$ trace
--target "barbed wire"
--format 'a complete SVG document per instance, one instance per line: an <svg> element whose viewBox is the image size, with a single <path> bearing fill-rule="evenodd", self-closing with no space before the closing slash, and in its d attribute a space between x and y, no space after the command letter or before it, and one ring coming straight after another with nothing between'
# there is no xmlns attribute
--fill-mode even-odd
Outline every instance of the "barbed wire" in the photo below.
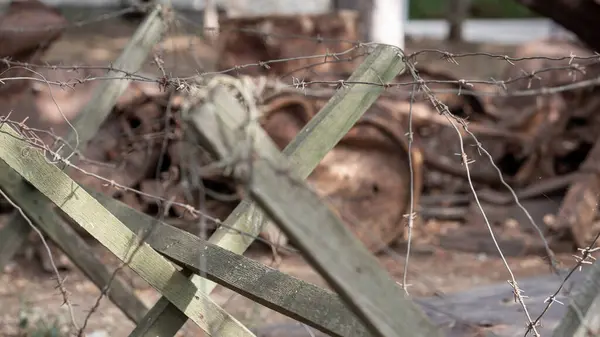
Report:
<svg viewBox="0 0 600 337"><path fill-rule="evenodd" d="M399 90L395 91L390 89L412 86L418 84L451 84L458 87L454 89L430 89L435 94L450 94L495 97L521 97L546 95L566 92L595 86L600 84L600 76L588 79L584 79L556 86L545 86L533 89L508 90L507 85L528 79L527 87L531 87L532 80L541 80L540 74L564 70L574 75L576 73L585 74L585 67L577 64L562 66L550 66L527 73L523 70L523 75L503 80L491 79L487 80L479 79L430 80L383 83L372 83L342 80L314 80L306 81L296 78L290 84L273 79L272 84L283 90L290 90L299 91L307 95L322 97L330 96L335 89L346 85L359 84L385 88L387 92L400 92L409 95L415 95L412 91ZM115 72L125 74L127 80L156 83L161 86L168 85L184 91L190 86L190 82L203 76L210 76L228 73L250 67L264 67L270 64L310 59L326 59L314 65L319 65L336 62L327 60L327 58L335 58L345 54L354 49L344 52L273 60L242 65L221 71L215 72L206 72L190 77L184 78L152 77L129 73L110 66L72 66L35 64L11 61L5 58L0 61L10 66L4 73L21 67L44 68L54 70L62 69L77 72L81 70L102 70L108 72ZM74 89L79 85L89 82L103 80L124 80L120 76L86 76L86 78L73 78L61 81L45 81L39 78L27 76L18 77L2 78L0 84L13 81L35 81L57 86L61 88ZM492 86L502 90L491 91L466 89L476 84ZM312 86L320 86L320 88L311 90Z"/></svg>
<svg viewBox="0 0 600 337"><path fill-rule="evenodd" d="M398 92L409 96L408 126L408 157L410 173L410 206L405 217L408 231L406 256L402 259L404 264L402 287L406 292L414 220L419 212L415 206L413 160L411 153L414 138L413 123L413 106L419 96L447 119L448 125L456 130L461 151L459 156L466 172L468 184L477 205L484 217L486 225L510 277L509 283L513 290L515 300L522 308L527 320L526 335L532 332L539 337L537 329L542 319L572 274L590 261L598 236L589 247L580 249L582 255L577 257L576 265L566 276L555 293L549 296L544 310L534 319L525 304L523 291L519 286L511 268L496 240L494 232L479 200L469 167L473 162L466 152L459 126L474 140L479 151L485 154L496 171L501 182L510 191L511 195L539 234L548 255L548 262L553 270L557 270L553 254L543 232L520 202L517 194L504 179L502 171L495 163L492 156L470 130L467 121L452 114L447 105L435 96L441 94L507 97L543 96L594 87L600 84L600 75L589 78L587 70L600 62L600 55L582 56L570 55L555 57L541 56L513 57L505 55L479 52L473 53L455 53L434 49L425 49L404 56L407 67L406 75L410 80L385 83L370 83L345 80L347 74L335 74L312 72L314 79L305 80L291 75L327 64L352 62L367 55L376 44L317 36L313 37L294 34L278 34L245 28L232 29L220 29L219 32L234 32L287 40L300 39L321 44L330 42L351 44L353 46L343 51L256 61L216 71L198 71L196 75L185 77L171 77L163 65L154 58L158 73L157 77L122 71L111 66L37 64L13 61L7 58L1 59L7 68L0 76L11 70L44 68L51 71L66 70L78 74L82 71L95 70L123 74L129 81L156 83L163 91L168 89L184 94L197 85L200 78L226 74L236 74L243 70L257 68L268 72L272 65L290 63L296 61L316 61L306 66L299 67L274 79L269 79L266 84L280 92L300 93L304 95L325 98L331 97L335 91L348 86L361 85L385 88L384 98ZM188 215L203 223L207 221L219 227L227 227L224 223L197 206L172 200L164 196L151 194L92 172L71 163L70 156L60 154L68 145L52 131L26 127L26 121L13 121L10 114L0 119L0 124L7 123L20 132L22 139L30 145L44 152L55 164L61 163L82 174L103 182L106 188L130 192L136 195L155 200L161 210L157 221L164 221L170 208L174 206L182 207ZM547 66L531 71L521 71L521 75L500 80L493 79L423 79L417 66L417 58L428 54L439 55L440 59L451 64L458 64L459 59L470 57L484 57L504 61L510 66L517 66L519 62L534 60L557 61L568 61L566 65ZM104 80L123 80L121 76L91 75L84 78L73 78L60 81L31 76L0 77L0 86L10 82L35 81L64 89L74 90L82 84ZM81 328L76 323L63 281L53 263L61 294L71 313L74 328L78 331L78 336L82 336L93 313L97 311L100 301L107 293L117 273L128 265L128 260L120 264L88 313ZM132 140L132 144L157 139L162 140L160 154L155 176L159 176L168 141L177 137L167 126L164 131L146 134ZM129 8L91 19L48 29L81 27L122 16L140 8ZM541 74L553 74L564 71L572 78L572 82L551 86L544 85ZM299 253L296 249L232 228L227 229L291 253ZM233 165L229 158L197 169L212 170ZM152 230L138 236L139 240L133 244L129 261ZM69 149L83 161L96 165L111 165L85 158L81 151ZM54 142L52 146L43 142L37 135L42 133L51 136ZM509 89L509 85L526 81L525 89ZM443 89L429 88L430 85L454 85L454 89ZM179 21L194 26L199 26L178 14ZM360 220L351 218L346 220L356 226L360 226ZM60 151L52 150L58 142L64 144ZM490 86L497 90L486 92L480 86ZM43 236L32 222L28 221L43 240ZM292 76L291 84L281 79ZM19 209L4 193L0 191L9 202ZM385 249L386 254L393 255L393 250ZM43 241L48 253L52 257L47 244ZM24 30L7 28L11 31L19 32ZM539 88L530 88L536 81Z"/></svg>
<svg viewBox="0 0 600 337"><path fill-rule="evenodd" d="M440 101L430 92L426 84L421 83L420 87L426 94L434 107L440 114L445 116L457 133L460 146L460 155L461 161L466 171L469 186L478 208L483 216L486 225L498 252L509 274L511 279L509 283L513 289L515 301L521 305L528 321L529 321L535 335L539 337L539 333L531 323L532 321L527 307L524 301L522 291L519 287L513 272L500 247L497 241L491 225L479 200L476 190L470 177L470 172L469 165L474 164L473 160L468 158L464 145L461 133L456 124L460 125L467 130L467 125L464 120L460 119L452 114L449 110L447 106ZM409 64L408 65L409 70L417 82L419 79L416 69ZM492 160L492 164L500 171Z"/></svg>
<svg viewBox="0 0 600 337"><path fill-rule="evenodd" d="M41 231L33 223L29 218L21 207L16 203L0 188L0 194L5 200L9 202L30 227L38 236L40 238L46 252L50 256L49 260L57 283L57 288L61 295L63 300L63 304L68 308L72 326L75 329L80 329L76 321L72 302L69 297L69 293L65 286L65 279L61 276L56 264L52 258L52 254L50 248Z"/></svg>
<svg viewBox="0 0 600 337"><path fill-rule="evenodd" d="M544 303L546 303L544 308L531 324L525 333L525 337L533 327L539 325L543 317L554 303L565 305L556 299L557 297L563 289L568 281L577 270L581 271L583 265L591 265L596 260L592 254L600 249L600 247L594 247L600 238L600 231L595 237L590 245L584 248L578 248L580 255L572 255L575 257L576 263L562 280L556 291L545 299Z"/></svg>

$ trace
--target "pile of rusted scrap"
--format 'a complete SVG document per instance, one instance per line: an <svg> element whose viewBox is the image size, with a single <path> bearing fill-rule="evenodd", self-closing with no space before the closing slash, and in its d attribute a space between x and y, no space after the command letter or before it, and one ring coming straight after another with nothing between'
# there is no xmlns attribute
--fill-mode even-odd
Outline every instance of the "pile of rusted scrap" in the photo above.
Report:
<svg viewBox="0 0 600 337"><path fill-rule="evenodd" d="M0 58L6 58L16 62L37 63L49 46L59 38L67 22L63 16L57 11L36 0L28 1L12 1L0 18ZM26 89L29 84L23 80L4 80L0 87L0 97L4 99L18 94ZM3 79L19 77L33 77L31 71L23 67L10 67L4 62L0 62L0 72Z"/></svg>
<svg viewBox="0 0 600 337"><path fill-rule="evenodd" d="M421 90L412 105L407 91L388 90L318 166L308 180L320 195L331 203L348 226L372 251L377 252L404 238L410 199L409 146L407 136L409 110L412 114L415 140L411 149L414 199L417 213L428 216L474 221L478 218L464 168L461 164L459 135L448 119L438 113ZM477 95L490 88L474 85L469 94L452 73L418 66L420 78L436 81L427 85L434 91L446 90L436 96L455 115L469 121L469 127L501 171L505 181L513 187L524 202L569 190L554 221L536 221L556 242L583 245L589 242L600 186L595 168L600 160L600 145L596 136L600 121L593 112L599 103L596 86L587 86L568 91L548 90L544 95L491 97ZM243 188L220 172L202 170L213 161L202 149L186 144L179 112L184 95L173 90L161 91L157 84L136 82L130 85L97 135L86 147L80 169L69 173L79 182L108 194L143 212L157 216L166 214L165 221L194 232L198 232L197 221L182 205L190 205L217 219L224 219L243 197ZM357 46L357 15L351 11L325 15L229 19L221 23L218 70L234 69L233 74L267 77L266 83L291 82L292 76L307 81L346 79L362 59L367 49ZM496 169L470 136L458 126L468 157L474 160L470 174L484 207L502 227L501 245L515 245L517 253L538 253L542 242L524 220L516 226L507 226L505 219L515 216L512 196L502 184ZM294 90L266 85L259 103L263 126L279 148L283 149L327 101L335 89L330 86L310 88L316 90ZM89 99L95 83L85 82L72 91L61 90L45 85L34 84L0 111L1 116L12 110L12 119L31 117L26 123L31 127L54 131L58 136L66 130L65 116L71 120ZM567 57L561 61L526 60L511 68L504 78L522 77L522 73L552 66L563 68L523 78L506 84L506 92L564 85L597 77L596 60L580 61L577 67ZM536 42L520 48L516 57L541 56L563 56L568 49L578 56L593 54L569 41ZM454 232L442 234L441 244L450 247L476 241L463 238L487 237L485 226L461 226ZM75 83L90 74L38 69L48 79ZM412 75L404 73L394 82L413 82ZM166 211L156 197L176 203ZM486 251L482 240L473 250ZM275 59L290 59L286 62L264 63ZM544 210L540 217L558 212ZM323 58L307 58L320 53ZM53 98L63 110L57 110Z"/></svg>
<svg viewBox="0 0 600 337"><path fill-rule="evenodd" d="M523 205L530 213L531 220L516 203L514 197L499 178L498 170L469 134L462 132L468 157L475 161L470 167L472 179L479 192L479 198L488 219L501 235L501 244L510 255L544 252L544 245L532 220L547 238L554 251L568 250L589 245L598 231L595 225L598 199L600 195L600 178L594 170L600 165L600 139L597 134L600 118L596 110L600 105L596 80L600 74L600 64L594 53L576 42L564 40L548 40L528 43L519 47L515 53L515 64L507 67L503 75L504 87L489 88L474 86L475 95L464 97L465 102L455 110L455 114L468 119L468 127L479 140L501 172L505 182L512 186ZM435 131L434 142L452 144L452 147L423 146L426 167L443 172L457 182L456 188L446 183L438 187L446 197L433 197L429 201L444 200L437 205L450 210L459 203L470 203L465 218L476 226L466 226L442 239L442 245L478 251L495 250L478 206L471 199L458 196L471 195L470 187L465 182L465 172L454 154L459 152L456 131L446 127ZM465 236L482 240L465 240ZM581 58L573 60L572 54Z"/></svg>
<svg viewBox="0 0 600 337"><path fill-rule="evenodd" d="M397 155L407 156L408 111L412 111L414 138L413 159L417 197L420 213L428 217L460 220L469 223L441 236L442 246L479 251L495 252L479 209L474 202L461 156L460 137L470 163L470 176L486 214L500 234L501 246L507 247L508 254L539 253L544 251L544 245L532 220L558 251L588 245L595 231L593 226L600 192L600 178L593 169L600 165L600 141L597 136L600 118L594 111L600 103L594 81L600 73L600 64L595 54L575 41L550 40L525 43L516 50L514 65L506 67L502 85L463 84L450 65L439 67L417 62L418 74L448 111L468 123L468 133L459 121L450 122L420 89L411 105L409 91L412 85L403 86L401 90L388 90L366 114L360 123L369 124L371 133L365 138L357 137L357 144L369 144L372 137L396 137ZM320 16L291 18L269 17L227 20L222 25L227 33L221 42L219 70L234 69L249 74L276 77L289 83L292 76L305 81L334 81L347 78L366 49L356 47L356 17L347 12L337 20ZM294 116L267 130L277 139L293 136L312 105L317 108L321 97L329 97L326 88L312 86L297 98L306 103ZM295 60L271 66L241 68L236 66L277 58ZM348 52L347 59L309 59L301 56L335 53ZM515 204L515 199L503 183L510 184L531 215L531 219ZM381 233L377 226L388 226L385 216L369 225L370 235ZM408 190L410 175L404 172L395 189ZM395 79L398 84L416 82L412 74L406 72ZM378 186L387 185L387 174L374 173ZM391 162L372 166L386 171L395 167ZM337 185L343 190L342 181L326 180L315 183ZM305 36L337 37L315 42ZM280 100L291 98L295 94L279 94ZM396 202L407 213L406 202ZM367 190L351 192L356 198ZM385 214L361 211L367 217L371 214ZM304 42L289 43L296 38ZM478 237L482 240L464 240Z"/></svg>
<svg viewBox="0 0 600 337"><path fill-rule="evenodd" d="M197 233L198 219L188 212L184 205L190 205L214 218L223 219L232 211L242 197L242 188L219 172L207 172L201 169L212 161L202 150L185 142L179 111L184 97L173 90L162 93L157 84L132 82L94 139L89 142L82 153L83 159L70 173L76 181L119 199L135 209L154 215L165 215L164 200L173 202L166 213L165 221ZM405 216L408 208L409 193L404 187L408 182L407 146L401 127L396 128L389 124L383 109L373 108L368 115L372 118L360 122L323 161L307 180L337 208L338 212L370 249L377 251L385 247L402 235ZM100 74L84 68L75 73L68 70L36 68L49 81L76 84L75 90L65 90L42 83L30 83L18 99L13 99L3 108L2 115L12 111L11 120L26 120L29 127L41 130L52 130L53 134L44 133L39 136L50 144L54 137L63 135L69 126L64 119L73 119L88 101L97 82L85 82L86 77ZM301 93L281 92L275 89L266 89L259 107L263 116L262 124L280 148L284 147L310 118L327 102L327 97L306 97ZM271 35L282 25L299 29L298 35L308 35L349 33L347 41L355 40L355 15L347 13L331 16L303 17L296 26L282 19L274 25L265 24L262 29L274 29L264 32ZM326 43L319 45L311 41L310 45L317 46L317 50L303 49L313 55L319 52L325 55L332 46ZM265 55L272 58L289 57L298 52L294 49ZM283 72L303 65L300 59L296 64L271 68ZM421 180L419 175L415 182L415 197L418 201ZM382 173L387 177L385 183L379 178ZM232 36L223 33L225 42ZM221 54L229 55L227 47ZM418 167L420 163L417 157L414 161ZM347 68L347 63L339 63Z"/></svg>
<svg viewBox="0 0 600 337"><path fill-rule="evenodd" d="M202 170L213 160L202 151L186 142L179 112L183 97L169 92L161 92L155 84L133 82L118 102L112 113L82 153L84 158L70 174L78 182L112 196L141 211L158 216L163 214L160 199L176 202L169 208L165 221L195 232L198 220L180 204L191 205L215 218L224 219L233 209L242 197L243 189L220 172ZM369 119L359 122L343 140L331 151L308 179L322 196L327 197L347 223L352 225L358 236L374 251L385 247L402 234L404 218L408 208L409 195L407 189L398 187L408 185L407 144L401 127L396 128L390 124L383 109L373 108L368 113ZM265 92L266 99L259 105L263 118L262 125L282 150L301 128L328 100L323 98L309 98L299 93L283 93L274 90ZM52 127L55 135L60 136L67 128L58 109L52 104L52 97L47 86L38 86L30 95L12 106L12 119L19 120L34 112L45 119L26 123L32 128L45 129ZM74 91L59 91L53 95L59 106L68 106L71 110L62 113L72 119L71 109L81 109L96 83L88 82ZM55 70L39 70L54 80L61 73ZM415 191L418 199L422 179L418 175ZM48 143L52 143L52 137L46 133L45 138ZM83 71L77 75L83 79L87 74ZM420 166L419 159L415 157L416 168ZM63 76L74 76L64 70Z"/></svg>

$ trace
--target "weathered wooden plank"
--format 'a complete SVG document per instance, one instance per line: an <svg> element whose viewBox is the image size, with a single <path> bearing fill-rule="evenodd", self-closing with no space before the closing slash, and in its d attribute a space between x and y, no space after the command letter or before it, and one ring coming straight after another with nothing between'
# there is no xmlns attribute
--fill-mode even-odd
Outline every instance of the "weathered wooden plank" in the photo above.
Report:
<svg viewBox="0 0 600 337"><path fill-rule="evenodd" d="M337 294L293 277L248 258L221 248L182 230L161 222L114 199L88 189L89 193L134 232L151 231L146 241L151 247L182 267L202 275L259 303L315 328L330 336L371 336L354 315L341 301ZM512 288L505 283L472 288L467 291L448 295L443 298L424 298L415 300L436 324L441 325L450 336L466 336L464 324L475 328L479 326L497 325L502 332L501 336L513 337L515 333L522 333L524 327L516 322L523 318L518 305L506 301L512 299ZM536 313L541 312L544 304L543 300L559 286L560 278L553 275L521 280L529 296L526 300L529 308ZM288 324L275 329L257 329L259 336L286 336L291 335L306 336L306 329L298 324ZM564 311L564 306L557 306L552 308L544 320L544 331L551 331ZM570 281L575 282L581 278L578 274ZM565 295L559 295L558 300L563 301ZM208 265L200 261L212 261ZM293 296L294 300L289 300L289 296Z"/></svg>
<svg viewBox="0 0 600 337"><path fill-rule="evenodd" d="M91 100L75 118L72 123L78 133L71 133L65 137L65 141L73 147L78 141L82 146L95 135L104 121L109 115L120 96L125 92L131 81L130 76L139 71L153 48L162 38L167 29L172 18L167 5L156 5L136 31L122 53L115 62L112 68L117 70L110 70L106 76L115 79L104 81L94 89Z"/></svg>
<svg viewBox="0 0 600 337"><path fill-rule="evenodd" d="M0 128L0 158L53 203L71 219L86 230L97 240L123 261L128 262L129 267L161 293L211 336L254 336L248 329L216 304L206 295L197 293L197 288L186 276L182 274L167 260L145 243L122 223L68 176L57 167L48 162L41 151L30 147L25 141L20 139L18 133L5 123Z"/></svg>
<svg viewBox="0 0 600 337"><path fill-rule="evenodd" d="M93 137L104 120L111 111L118 98L124 92L130 80L124 72L110 71L108 76L122 79L114 81L105 81L96 88L90 101L72 123L75 130L71 129L64 139L73 147L78 143L83 144ZM165 8L157 5L133 36L122 54L114 64L114 69L119 69L131 74L139 70L153 46L159 41L166 30L167 24L166 18L163 14ZM2 233L8 235L0 237L0 247L3 247L0 256L0 268L3 262L12 259L19 246L25 239L29 231L29 226L18 213L14 212L9 223ZM78 256L71 256L71 260L76 260ZM74 164L77 157L71 159Z"/></svg>
<svg viewBox="0 0 600 337"><path fill-rule="evenodd" d="M290 163L283 154L264 150L260 146L252 145L257 153L250 156L257 159L252 162L252 170L248 170L249 177L240 177L252 181L248 188L251 196L260 206L300 248L307 259L321 274L353 310L375 336L437 336L441 334L420 310L410 300L378 262L330 209L302 180L294 171L294 163ZM236 116L233 105L239 104L234 97L222 87L216 87L212 93L217 103L230 102L227 109L203 109L191 114L191 125L211 143L217 145L225 139L234 139L240 135L236 131L248 129ZM315 128L322 124L341 127L347 122L344 115L340 120L328 119L313 120ZM316 141L306 154L309 161L312 153L318 156L324 153ZM365 84L349 85L354 89L368 92L372 86ZM216 117L222 123L216 128L204 123L205 120L211 121ZM261 128L255 123L252 132ZM327 128L322 134L327 134Z"/></svg>
<svg viewBox="0 0 600 337"><path fill-rule="evenodd" d="M447 333L446 337L523 337L526 330L526 320L523 314L520 304L514 302L514 297L511 286L505 282L475 287L463 291L447 294L441 297L416 298L415 302L420 305L433 321ZM532 315L540 314L546 305L545 299L557 290L563 278L552 274L520 279L519 284L524 290L525 302ZM296 322L285 323L273 325L267 324L259 326L254 330L257 335L268 337L288 336L293 337L308 336L307 329ZM550 336L567 310L566 306L555 303L546 313L538 330L542 336ZM567 289L571 289L580 284L589 272L584 269L584 273L577 273L572 276L567 283ZM568 294L562 293L557 296L557 300L566 303L569 299ZM554 335L562 337L574 336L568 332ZM314 336L321 337L325 335L315 331Z"/></svg>
<svg viewBox="0 0 600 337"><path fill-rule="evenodd" d="M261 287L262 275L266 275L266 284L273 284L268 279L276 279L275 283L282 287L297 290L296 298L318 298L315 308L320 308L319 303L328 302L332 303L332 307L337 307L340 297L322 288L317 288L318 296L304 295L305 287L297 285L290 276L239 255L228 255L233 253L225 251L181 230L162 223L154 224L154 219L97 192L91 192L104 206L124 222L134 232L154 225L154 229L146 241L156 250L180 265L192 270L198 274L206 274L208 278L278 312L294 311L288 316L336 337L336 331L343 332L353 328L345 326L355 315L345 308L339 310L337 315L317 315L323 311L314 308L315 313L302 314L302 306L298 306L281 295L279 287ZM438 298L424 298L415 300L436 324L444 328L449 336L461 337L474 335L472 331L467 335L464 330L466 324L474 329L478 327L492 329L501 337L518 337L523 335L525 328L521 307L513 301L512 288L504 283L483 286ZM521 280L520 285L525 291L527 305L533 314L541 313L545 305L544 300L559 287L561 279L554 274ZM307 336L306 328L296 325L289 324L275 329L258 329L256 333L262 336ZM566 310L563 305L553 305L542 321L543 325L539 330L544 336L551 333ZM570 279L567 289L584 278L582 273L577 273ZM368 331L356 328L353 333L341 334L345 336L362 336ZM324 327L334 326L329 333L311 322L320 324ZM568 299L564 294L560 294L556 299L565 303ZM332 322L328 322L328 317L341 317ZM202 260L213 261L209 265L201 264ZM321 318L316 320L305 320L312 316ZM221 250L216 254L212 253L214 249ZM570 333L555 336L570 336ZM485 336L494 336L489 332Z"/></svg>
<svg viewBox="0 0 600 337"><path fill-rule="evenodd" d="M149 233L145 241L154 249L182 267L235 291L256 302L313 327L333 336L371 336L353 313L346 306L335 293L298 279L255 261L210 243L196 236L162 222L158 222L153 218L129 207L119 201L99 193L88 190L91 195L122 222L134 233Z"/></svg>
<svg viewBox="0 0 600 337"><path fill-rule="evenodd" d="M482 327L492 330L496 335L503 337L524 337L527 330L527 321L523 313L521 305L514 301L513 289L507 282L476 287L463 291L447 295L441 298L430 298L416 299L415 302L419 303L437 324L449 326L458 323ZM557 290L565 275L548 274L519 280L519 288L523 290L524 300L531 315L535 317L541 313L546 305L545 300ZM566 307L555 302L548 310L541 321L542 325L537 328L542 336L549 336L565 313ZM583 280L588 271L584 269L583 273L575 273L568 281L565 289L571 289ZM558 295L556 299L563 303L568 302L570 296L563 292ZM461 336L454 334L450 329L449 336ZM556 335L562 337L572 336L571 334Z"/></svg>
<svg viewBox="0 0 600 337"><path fill-rule="evenodd" d="M296 137L283 151L292 161L299 176L306 179L323 158L325 154L337 144L384 90L379 86L358 87L350 86L343 90L339 90L328 103L299 133ZM238 254L243 253L259 233L266 221L261 211L249 200L243 200L225 221L223 226L214 233L208 241ZM400 72L404 70L404 64L394 47L379 47L371 53L349 79L350 82L369 83L389 82ZM172 329L165 335L173 335L185 322L168 305L162 297L155 305L165 308L164 315L171 315L173 319L164 319ZM145 324L139 324L129 337L153 337L159 332L165 332L165 327L153 328L154 323L148 319ZM280 153L261 129L254 135L256 144L269 153ZM192 281L198 284L202 282L202 287L209 294L217 284L203 280L198 276L193 276ZM230 109L229 102L217 100L213 102L220 109ZM239 121L246 119L246 111L237 109L235 116Z"/></svg>
<svg viewBox="0 0 600 337"><path fill-rule="evenodd" d="M128 74L132 74L139 70L152 48L162 37L168 25L168 18L165 14L167 9L163 6L156 6L133 36L124 51L114 64L114 68L127 72L110 71L107 76L120 79L113 81L105 81L96 88L90 101L72 123L75 130L71 129L64 139L72 147L78 144L84 144L94 136L104 120L112 110L113 106L129 84ZM80 236L55 218L48 210L47 221L37 222L41 231L47 234L69 257L99 288L103 288L109 278L106 277L108 272L97 259L93 256ZM11 220L2 231L0 238L0 269L5 261L10 260L24 241L30 231L29 224L22 218L18 212L13 212ZM120 281L116 281L109 298L131 319L138 323L147 309ZM78 156L71 158L71 162L76 163ZM44 208L43 203L35 207ZM22 180L19 176L17 182Z"/></svg>
<svg viewBox="0 0 600 337"><path fill-rule="evenodd" d="M245 288L241 293L247 292L252 293L249 297L263 304L272 303L270 307L276 310L280 307L294 310L294 305L272 294L278 290L270 287L255 289L255 283L260 283L260 273L278 275L266 277L281 278L281 284L289 284L290 276L251 260L249 264L251 268L256 268L257 274L247 267L246 263L248 259L218 247L181 230L157 221L153 218L130 208L118 201L88 189L91 195L132 230L139 233L151 229L151 232L146 241L149 245L175 262L199 273L206 273L210 279L226 286L221 280L228 280L234 287ZM455 323L493 328L500 337L518 337L523 335L524 329L522 313L519 306L512 302L512 290L507 283L477 287L464 292L449 294L441 298L424 298L414 300L420 305L436 324L443 326L450 336L465 336ZM561 279L555 275L547 275L519 281L525 292L527 305L534 315L542 311L546 297L557 289ZM262 336L307 336L305 328L295 325L288 324L275 328L260 328L255 332ZM550 311L545 315L540 332L544 335L550 334L566 310L563 305L553 305ZM201 264L201 258L192 258L204 253L205 247L208 252L206 256L214 256L210 251L217 248L224 257L231 253L231 260L224 258L217 260L207 257L215 263ZM335 304L340 301L338 296L329 291L319 288L320 292L318 297ZM232 272L236 269L219 267L219 263L230 266L235 263L244 266L244 273ZM576 273L569 282L580 282L584 274ZM337 321L341 330L349 319L343 317ZM300 292L295 296L303 299L303 286L294 288ZM344 336L364 336L356 329L356 334L345 334ZM562 302L567 302L566 297L561 294L557 299ZM335 325L335 322L321 322L324 326ZM347 308L343 308L349 316L356 317ZM321 315L321 321L328 321L327 315ZM37 192L33 202L38 202L36 198L42 198ZM241 275L257 282L247 281ZM145 318L152 317L150 312Z"/></svg>
<svg viewBox="0 0 600 337"><path fill-rule="evenodd" d="M139 233L151 230L146 240L151 247L179 265L237 292L250 299L316 329L330 336L371 336L358 319L343 303L337 294L293 277L248 258L221 248L182 230L161 222L114 199L88 189L91 195L132 230ZM512 299L512 290L508 284L479 287L455 294L450 294L444 298L425 298L416 300L435 323L441 326L452 336L465 336L464 325L476 326L485 326L490 322L499 325L507 325L523 317L519 306L507 304L505 299ZM521 281L527 290L528 307L533 308L534 312L540 312L544 297L556 289L560 279L554 275ZM257 333L261 336L266 335L278 336L285 335L306 335L306 328L296 325L295 330L291 325L283 326L268 333L260 328ZM552 309L547 316L554 327L561 311ZM520 331L521 325L510 326L511 331ZM451 325L457 316L465 321ZM455 306L461 310L454 311ZM212 261L207 264L201 261Z"/></svg>
<svg viewBox="0 0 600 337"><path fill-rule="evenodd" d="M0 188L15 202L20 206L31 221L37 226L44 229L44 233L48 235L60 248L66 254L71 257L75 257L73 261L94 284L101 290L111 280L112 272L94 256L90 248L84 240L50 208L50 204L47 198L40 194L31 185L24 183L18 174L4 162L0 160ZM107 295L109 299L123 311L128 318L137 323L141 321L148 309L119 278L115 278ZM14 226L11 228L25 229L29 231L29 225L24 226Z"/></svg>
<svg viewBox="0 0 600 337"><path fill-rule="evenodd" d="M597 335L600 330L600 265L596 262L590 269L582 283L575 288L573 293L567 306L566 314L560 321L553 333L553 337L561 337L565 336L582 337Z"/></svg>
<svg viewBox="0 0 600 337"><path fill-rule="evenodd" d="M253 260L221 248L182 230L156 220L114 199L88 189L89 193L134 232L152 231L145 241L154 249L179 265L198 274L205 275L210 280L235 291L256 302L312 327L330 336L371 336L357 318L341 301L337 294L293 277ZM520 306L512 301L512 289L507 283L502 283L478 287L439 298L423 298L415 300L436 324L442 327L451 336L460 337L474 335L465 332L465 328L471 328L495 326L499 336L514 337L522 335L524 331L523 318ZM528 296L525 300L531 311L536 314L542 311L545 298L556 290L562 279L554 274L519 281ZM257 333L262 336L306 335L305 327L289 324L275 329L259 329ZM552 307L543 320L544 326L540 328L544 335L551 332L564 312L564 306L557 305ZM579 272L570 279L569 286L583 278ZM561 293L557 299L564 302L566 297Z"/></svg>
<svg viewBox="0 0 600 337"><path fill-rule="evenodd" d="M114 63L112 68L118 70L110 70L106 76L115 80L104 81L94 90L90 102L75 118L72 123L78 133L70 133L64 140L72 146L77 142L84 144L94 136L119 99L131 82L130 76L140 70L152 49L162 38L168 27L171 16L170 9L163 5L156 5L139 27L121 54Z"/></svg>

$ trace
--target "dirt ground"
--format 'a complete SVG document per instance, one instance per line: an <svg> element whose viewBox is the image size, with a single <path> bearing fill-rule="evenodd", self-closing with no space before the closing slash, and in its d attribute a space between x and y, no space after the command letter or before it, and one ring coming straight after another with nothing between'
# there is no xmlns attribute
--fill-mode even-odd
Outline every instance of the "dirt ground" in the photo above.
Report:
<svg viewBox="0 0 600 337"><path fill-rule="evenodd" d="M409 289L412 296L428 296L465 290L475 286L507 281L508 274L500 259L495 255L461 253L440 248L434 240L419 239L418 234L410 261L409 281L412 285ZM68 324L68 313L56 288L56 282L51 274L44 272L37 261L25 250L0 273L0 336L13 336L17 335L20 318L27 317L31 323L40 320L52 325L52 319L59 319L61 324ZM121 21L115 21L110 24L92 25L90 29L72 28L48 52L45 60L67 64L106 64L117 57L135 28ZM181 22L175 26L161 45L165 68L173 76L189 76L210 53L200 39L185 32L184 26ZM286 322L290 320L268 309L261 307L220 286L214 294L215 300L243 322L253 327ZM91 317L88 327L88 336L99 337L109 336L114 337L127 336L134 326L116 307L104 298L98 309ZM99 290L77 270L62 271L62 276L67 278L66 287L70 292L70 300L75 306L76 317L80 324L99 294ZM508 259L515 276L520 278L549 273L545 260L537 256L519 256ZM413 50L433 48L456 52L478 50L510 53L511 46L446 45L438 41L410 41L408 49ZM316 284L325 286L324 281L298 256L286 256L278 268L282 271ZM381 263L386 266L394 277L401 281L405 260L403 247L395 247L379 257ZM475 60L458 66L456 71L463 72L473 78L489 77L502 71L497 67L490 67L489 60ZM123 274L139 296L149 307L158 299L158 294L134 273L124 269ZM268 264L271 258L268 250L261 246L255 246L246 254ZM118 261L101 246L95 245L95 253L110 266L117 267ZM200 330L188 322L180 336L202 336ZM426 226L435 227L439 232L459 224L431 221ZM571 254L564 254L557 257L567 265L573 262ZM157 73L156 66L149 62L143 71ZM448 63L438 59L434 61L443 66Z"/></svg>

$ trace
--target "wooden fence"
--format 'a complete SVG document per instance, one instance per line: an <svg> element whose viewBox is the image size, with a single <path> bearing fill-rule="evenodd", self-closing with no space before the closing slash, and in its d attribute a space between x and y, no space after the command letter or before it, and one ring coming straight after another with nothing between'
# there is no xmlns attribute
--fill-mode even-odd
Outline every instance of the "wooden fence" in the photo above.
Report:
<svg viewBox="0 0 600 337"><path fill-rule="evenodd" d="M211 300L210 293L218 283L252 300L332 336L428 337L441 336L441 332L412 301L338 218L307 186L304 180L324 157L361 117L383 90L382 86L354 84L341 87L327 104L281 153L258 123L247 121L248 107L235 99L234 90L241 90L234 77L220 75L212 78L194 94L203 97L198 103L185 106L182 113L193 132L189 136L218 158L234 158L234 145L249 139L254 152L249 160L239 160L232 171L238 180L252 180L248 186L249 198L240 204L211 238L205 240L168 225L99 193L78 185L65 173L76 160L56 165L49 162L43 152L30 146L23 135L9 124L0 122L0 188L20 207L0 234L0 265L12 258L33 224L51 238L101 290L112 280L109 270L94 257L84 240L54 212L60 212L83 228L164 296L151 309L146 308L118 278L114 280L107 295L137 326L130 336L173 336L189 318L211 336L255 336L250 330ZM97 88L90 103L73 122L74 130L65 139L72 148L91 139L127 86L128 75L138 70L152 48L161 38L169 23L169 11L158 5L148 16L115 64L113 73L108 76L121 78L105 82ZM303 255L329 283L335 292L323 289L241 256L267 221L273 221L297 244ZM395 47L377 46L348 80L354 83L389 82L404 69L403 58ZM598 305L588 301L585 311Z"/></svg>

